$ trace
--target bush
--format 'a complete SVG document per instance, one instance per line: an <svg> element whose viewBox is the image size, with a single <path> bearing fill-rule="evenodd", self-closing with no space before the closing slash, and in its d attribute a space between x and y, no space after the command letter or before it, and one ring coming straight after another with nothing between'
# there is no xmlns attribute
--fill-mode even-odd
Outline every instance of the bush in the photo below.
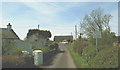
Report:
<svg viewBox="0 0 120 70"><path fill-rule="evenodd" d="M91 46L84 48L82 56L83 60L84 58L88 64L90 68L107 68L111 67L112 68L117 67L118 57L117 52L118 54L117 49L118 48L106 45L103 46L98 46L98 48L99 52L96 51L96 46Z"/></svg>
<svg viewBox="0 0 120 70"><path fill-rule="evenodd" d="M118 66L118 56L117 52L118 54L117 48L113 47L109 47L105 48L98 53L97 54L95 57L91 58L90 59L88 63L90 66L91 67L96 68L94 67L101 68L117 68Z"/></svg>
<svg viewBox="0 0 120 70"><path fill-rule="evenodd" d="M50 48L45 46L41 46L43 47L37 47L32 49L35 50L42 50L43 53L46 53L50 51Z"/></svg>
<svg viewBox="0 0 120 70"><path fill-rule="evenodd" d="M52 42L49 47L51 48L49 49L53 49L57 50L59 45L58 44L57 42Z"/></svg>
<svg viewBox="0 0 120 70"><path fill-rule="evenodd" d="M76 52L80 55L82 56L82 52L84 48L88 46L88 42L82 41L82 42L79 40L73 43L75 44L73 46L75 47L73 47Z"/></svg>
<svg viewBox="0 0 120 70"><path fill-rule="evenodd" d="M14 48L14 52L13 55L22 55L22 50L23 52L24 48Z"/></svg>
<svg viewBox="0 0 120 70"><path fill-rule="evenodd" d="M30 68L35 68L37 66L34 66L33 62L33 58L30 56L25 55L19 56L15 55L17 56L9 55L7 56L2 56L2 67L5 68L27 68L32 67Z"/></svg>
<svg viewBox="0 0 120 70"><path fill-rule="evenodd" d="M14 41L6 41L2 43L2 55L7 54L9 54L7 52L11 49L12 49L15 43Z"/></svg>
<svg viewBox="0 0 120 70"><path fill-rule="evenodd" d="M92 45L95 43L89 40L89 42L87 42L78 40L74 42L70 45L72 46L67 49L69 49L72 56L77 67L80 68L117 68L118 66L118 43L116 42L112 43L114 41L108 41L104 44L102 45L103 42L106 42L104 41L101 41L101 45L99 42L99 45L97 47L94 45ZM110 42L115 46L110 45L112 44L107 44L107 42ZM89 44L92 42L93 44Z"/></svg>
<svg viewBox="0 0 120 70"><path fill-rule="evenodd" d="M10 55L6 56L3 56L2 59L2 64L3 68L14 68L23 66L25 63L25 59L22 57Z"/></svg>

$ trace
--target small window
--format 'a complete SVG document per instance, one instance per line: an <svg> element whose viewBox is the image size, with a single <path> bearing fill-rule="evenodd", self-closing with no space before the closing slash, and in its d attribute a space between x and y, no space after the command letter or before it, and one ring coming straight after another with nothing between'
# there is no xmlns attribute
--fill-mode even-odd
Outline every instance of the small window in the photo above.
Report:
<svg viewBox="0 0 120 70"><path fill-rule="evenodd" d="M35 41L37 41L36 39Z"/></svg>

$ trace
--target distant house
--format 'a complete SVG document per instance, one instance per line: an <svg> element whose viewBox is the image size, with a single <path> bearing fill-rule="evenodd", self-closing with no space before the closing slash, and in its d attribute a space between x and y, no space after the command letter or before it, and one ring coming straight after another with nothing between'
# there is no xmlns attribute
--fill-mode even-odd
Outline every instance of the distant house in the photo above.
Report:
<svg viewBox="0 0 120 70"><path fill-rule="evenodd" d="M68 42L72 42L73 40L73 36L71 35L69 36L54 36L54 41L58 42L62 42L63 40L67 40Z"/></svg>
<svg viewBox="0 0 120 70"><path fill-rule="evenodd" d="M51 32L46 30L32 29L30 29L27 34L27 38L26 41L29 41L32 45L34 47L44 46L48 45L48 41L51 36Z"/></svg>

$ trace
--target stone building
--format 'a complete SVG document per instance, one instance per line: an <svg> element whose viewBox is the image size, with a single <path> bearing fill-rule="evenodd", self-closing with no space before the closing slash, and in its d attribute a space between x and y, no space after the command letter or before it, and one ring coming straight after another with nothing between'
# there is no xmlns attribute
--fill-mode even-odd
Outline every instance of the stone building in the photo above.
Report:
<svg viewBox="0 0 120 70"><path fill-rule="evenodd" d="M51 37L51 32L46 30L32 29L30 29L27 34L27 36L26 41L30 42L34 48L35 47L46 46L48 45L49 38Z"/></svg>
<svg viewBox="0 0 120 70"><path fill-rule="evenodd" d="M73 36L72 35L69 35L65 36L54 36L54 41L58 42L62 42L63 40L67 40L68 42L72 42L73 40Z"/></svg>

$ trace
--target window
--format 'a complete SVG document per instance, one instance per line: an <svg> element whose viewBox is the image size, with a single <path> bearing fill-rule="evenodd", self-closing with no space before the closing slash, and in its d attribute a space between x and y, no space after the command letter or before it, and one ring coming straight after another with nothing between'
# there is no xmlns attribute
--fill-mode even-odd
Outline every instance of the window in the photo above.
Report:
<svg viewBox="0 0 120 70"><path fill-rule="evenodd" d="M34 40L37 42L37 39Z"/></svg>

